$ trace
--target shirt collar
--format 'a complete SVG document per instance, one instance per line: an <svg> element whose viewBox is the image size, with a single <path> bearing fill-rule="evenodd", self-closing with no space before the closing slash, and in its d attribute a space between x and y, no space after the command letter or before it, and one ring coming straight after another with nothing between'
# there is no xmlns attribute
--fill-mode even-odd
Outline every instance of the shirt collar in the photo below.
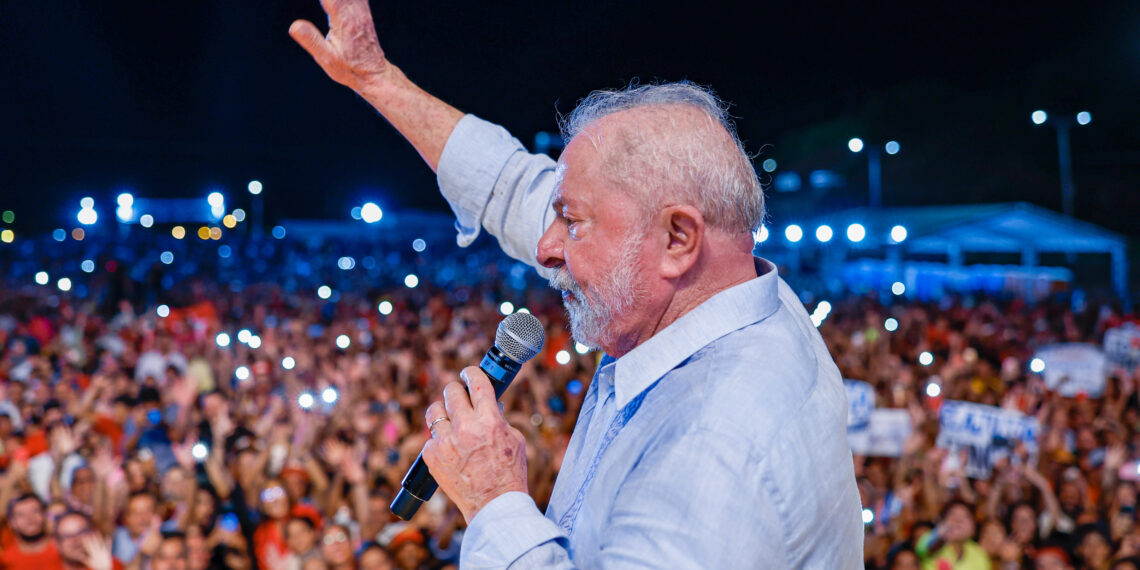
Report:
<svg viewBox="0 0 1140 570"><path fill-rule="evenodd" d="M720 337L770 316L779 307L777 270L773 264L761 258L754 258L759 277L717 293L617 360L614 372L614 386L616 403L620 409L662 377L702 348Z"/></svg>

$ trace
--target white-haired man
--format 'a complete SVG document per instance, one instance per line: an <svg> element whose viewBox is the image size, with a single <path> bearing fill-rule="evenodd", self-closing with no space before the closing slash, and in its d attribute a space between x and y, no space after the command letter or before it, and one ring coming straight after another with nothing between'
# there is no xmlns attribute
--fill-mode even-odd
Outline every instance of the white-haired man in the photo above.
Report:
<svg viewBox="0 0 1140 570"><path fill-rule="evenodd" d="M331 23L327 36L307 21L295 22L289 32L333 79L357 91L408 139L438 175L441 190L457 214L460 244L468 244L484 228L497 237L506 253L537 266L563 294L575 339L606 351L587 393L545 516L527 494L525 438L502 419L488 379L474 366L461 371L467 386L452 382L425 414L434 431L422 454L436 480L469 521L460 559L463 567L862 568L860 504L845 436L846 402L838 371L800 303L769 262L752 257L752 232L763 220L762 188L718 100L707 91L684 83L591 94L563 124L569 142L558 163L529 153L503 129L462 113L416 87L383 55L366 0L321 0Z"/></svg>

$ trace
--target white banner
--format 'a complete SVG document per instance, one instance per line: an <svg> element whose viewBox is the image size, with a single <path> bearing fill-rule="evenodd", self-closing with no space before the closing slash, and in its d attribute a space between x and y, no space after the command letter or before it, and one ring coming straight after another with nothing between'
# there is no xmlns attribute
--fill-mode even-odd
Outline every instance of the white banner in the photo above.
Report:
<svg viewBox="0 0 1140 570"><path fill-rule="evenodd" d="M968 458L965 470L966 476L973 478L989 478L994 463L1005 457L1020 443L1024 443L1032 459L1036 457L1038 434L1040 430L1037 420L1017 411L960 401L945 401L939 413L940 427L936 445L956 454L963 447L968 448Z"/></svg>
<svg viewBox="0 0 1140 570"><path fill-rule="evenodd" d="M1106 331L1104 339L1104 351L1107 362L1124 370L1129 373L1135 372L1140 363L1140 327L1132 323L1128 323L1122 326Z"/></svg>
<svg viewBox="0 0 1140 570"><path fill-rule="evenodd" d="M912 428L910 414L904 409L888 409L874 409L871 414L865 438L852 446L853 453L869 456L901 457L905 442L912 432Z"/></svg>
<svg viewBox="0 0 1140 570"><path fill-rule="evenodd" d="M847 430L849 445L852 449L866 449L869 444L869 426L871 419L871 415L875 405L875 396L873 388L866 382L856 380L844 379L844 385L847 391L848 407Z"/></svg>
<svg viewBox="0 0 1140 570"><path fill-rule="evenodd" d="M1043 361L1045 366L1042 375L1048 388L1068 398L1082 395L1096 399L1103 395L1106 377L1106 361L1104 352L1096 345L1080 343L1062 343L1039 348L1035 356Z"/></svg>

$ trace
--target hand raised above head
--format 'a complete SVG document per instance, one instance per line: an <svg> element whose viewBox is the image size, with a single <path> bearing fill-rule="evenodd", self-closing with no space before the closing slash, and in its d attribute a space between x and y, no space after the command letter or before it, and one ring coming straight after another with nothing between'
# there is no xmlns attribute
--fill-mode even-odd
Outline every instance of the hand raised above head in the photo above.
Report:
<svg viewBox="0 0 1140 570"><path fill-rule="evenodd" d="M297 20L289 27L290 36L309 53L323 70L335 81L356 91L385 72L389 66L379 42L367 0L321 0L322 7L328 16L329 30L327 35L322 35L314 24L306 20Z"/></svg>

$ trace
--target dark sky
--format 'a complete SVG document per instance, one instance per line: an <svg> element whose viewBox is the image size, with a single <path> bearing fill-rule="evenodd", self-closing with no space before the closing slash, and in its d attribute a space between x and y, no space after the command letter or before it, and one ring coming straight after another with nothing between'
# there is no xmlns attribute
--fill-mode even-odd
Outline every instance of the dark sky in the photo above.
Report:
<svg viewBox="0 0 1140 570"><path fill-rule="evenodd" d="M1095 122L1074 135L1074 160L1082 217L1136 236L1136 224L1119 216L1122 207L1139 211L1140 161L1140 2L846 2L831 4L788 2L417 2L373 2L382 44L391 59L422 86L461 108L505 125L528 145L537 130L554 130L556 111L566 111L590 90L641 81L687 79L711 86L730 102L749 150L801 168L834 168L850 178L850 186L812 207L858 202L866 184L856 159L842 149L848 137L863 132L904 140L904 152L883 167L890 202L905 204L1024 199L1059 209L1055 140L1049 130L1029 124L1028 113L1038 106L1065 111L1092 110ZM252 177L264 181L270 217L342 216L366 198L390 207L444 208L430 173L415 154L365 103L327 78L285 32L294 17L324 22L317 0L73 1L41 0L26 3L4 2L0 11L0 135L2 206L17 211L17 228L53 227L72 221L80 195L95 195L109 218L114 195L127 188L139 196L203 196L214 187L245 200L244 186ZM775 195L771 205L778 213L783 195Z"/></svg>

